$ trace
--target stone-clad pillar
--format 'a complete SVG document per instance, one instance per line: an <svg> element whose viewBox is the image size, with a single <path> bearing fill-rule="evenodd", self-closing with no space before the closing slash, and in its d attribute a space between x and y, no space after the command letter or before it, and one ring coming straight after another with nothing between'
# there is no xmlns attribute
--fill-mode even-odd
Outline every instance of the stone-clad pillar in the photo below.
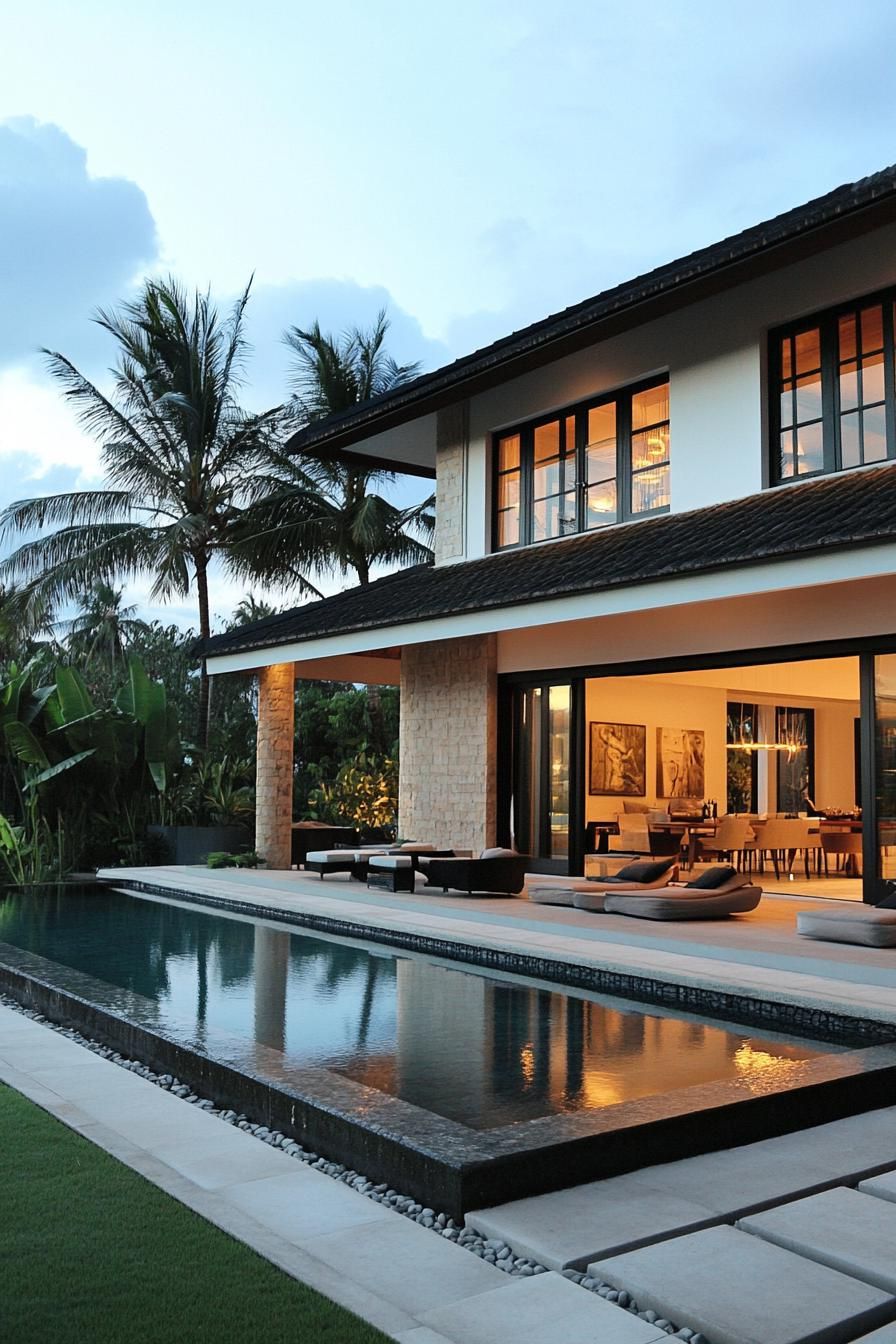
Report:
<svg viewBox="0 0 896 1344"><path fill-rule="evenodd" d="M256 849L265 858L268 869L288 869L291 865L291 826L292 822L295 709L294 665L286 662L259 669L256 778Z"/></svg>
<svg viewBox="0 0 896 1344"><path fill-rule="evenodd" d="M438 847L480 849L495 844L496 816L496 638L492 633L403 647L401 663L399 831L404 839L435 843Z"/></svg>

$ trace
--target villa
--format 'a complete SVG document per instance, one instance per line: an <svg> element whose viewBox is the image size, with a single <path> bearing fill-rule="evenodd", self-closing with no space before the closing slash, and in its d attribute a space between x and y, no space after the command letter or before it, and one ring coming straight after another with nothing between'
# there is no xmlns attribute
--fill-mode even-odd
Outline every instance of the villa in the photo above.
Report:
<svg viewBox="0 0 896 1344"><path fill-rule="evenodd" d="M531 856L533 870L580 874L590 853L641 839L653 853L690 817L733 814L802 826L788 843L807 889L832 894L878 899L896 872L896 169L889 168L551 316L359 408L304 430L290 445L436 479L436 565L413 568L214 638L207 646L209 672L256 671L260 680L257 843L273 868L290 866L294 679L330 678L401 686L400 833L446 846L511 846Z"/></svg>

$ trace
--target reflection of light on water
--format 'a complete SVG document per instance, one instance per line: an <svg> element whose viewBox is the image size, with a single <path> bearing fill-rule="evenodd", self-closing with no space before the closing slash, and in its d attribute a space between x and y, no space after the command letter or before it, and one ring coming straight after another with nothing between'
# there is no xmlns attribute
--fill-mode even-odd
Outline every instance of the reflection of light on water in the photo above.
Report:
<svg viewBox="0 0 896 1344"><path fill-rule="evenodd" d="M535 1058L533 1046L530 1041L520 1050L520 1062L523 1079L528 1086L533 1082L535 1074Z"/></svg>
<svg viewBox="0 0 896 1344"><path fill-rule="evenodd" d="M783 1058L760 1049L756 1049L748 1042L744 1042L734 1054L733 1061L738 1074L742 1080L746 1082L752 1091L760 1092L777 1088L790 1082L806 1068L807 1061Z"/></svg>
<svg viewBox="0 0 896 1344"><path fill-rule="evenodd" d="M618 1082L607 1073L595 1070L585 1072L582 1085L582 1094L588 1107L599 1107L617 1104L624 1099L623 1091Z"/></svg>

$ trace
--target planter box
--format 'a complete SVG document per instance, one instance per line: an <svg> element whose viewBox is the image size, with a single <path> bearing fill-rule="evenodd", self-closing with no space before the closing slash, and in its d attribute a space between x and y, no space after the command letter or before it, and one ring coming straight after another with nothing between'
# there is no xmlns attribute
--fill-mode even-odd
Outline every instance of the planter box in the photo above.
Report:
<svg viewBox="0 0 896 1344"><path fill-rule="evenodd" d="M247 828L240 825L216 826L173 826L151 825L147 827L148 835L160 839L166 847L167 856L162 862L180 865L204 864L208 853L221 851L238 852L248 847L250 836Z"/></svg>

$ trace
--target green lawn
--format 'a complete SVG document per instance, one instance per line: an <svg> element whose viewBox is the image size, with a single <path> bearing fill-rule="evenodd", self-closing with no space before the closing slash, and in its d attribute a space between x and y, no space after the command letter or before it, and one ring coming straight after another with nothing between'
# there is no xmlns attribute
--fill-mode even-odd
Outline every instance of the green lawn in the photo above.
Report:
<svg viewBox="0 0 896 1344"><path fill-rule="evenodd" d="M300 1284L168 1196L12 1090L0 1084L0 1340L18 1344L189 1344L196 1340L277 1344L323 1341L327 1344L375 1344L387 1337L306 1286Z"/></svg>

